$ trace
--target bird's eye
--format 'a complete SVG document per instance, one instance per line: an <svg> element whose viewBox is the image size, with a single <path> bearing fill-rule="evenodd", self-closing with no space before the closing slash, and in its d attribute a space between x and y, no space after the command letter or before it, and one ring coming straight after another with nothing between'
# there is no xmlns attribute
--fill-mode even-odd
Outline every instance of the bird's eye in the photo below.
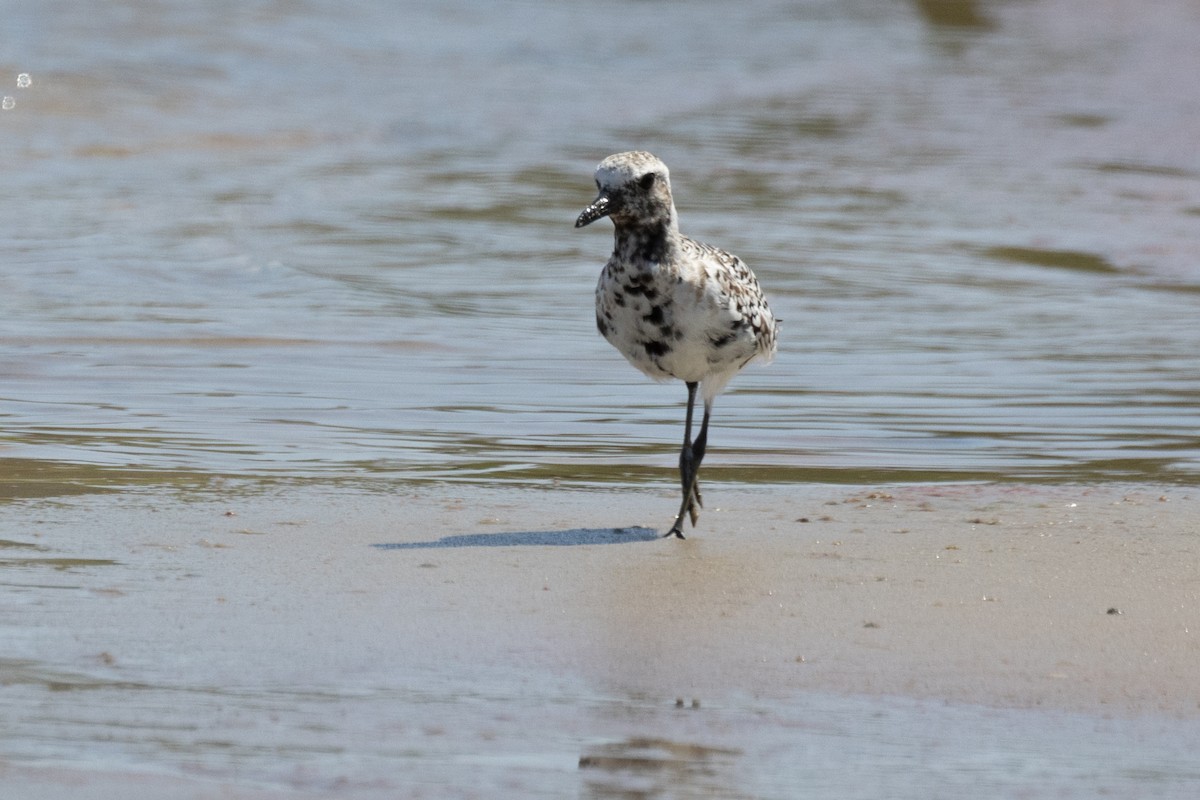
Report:
<svg viewBox="0 0 1200 800"><path fill-rule="evenodd" d="M648 190L653 186L657 176L656 173L651 172L646 174L640 179L639 184L643 190Z"/></svg>

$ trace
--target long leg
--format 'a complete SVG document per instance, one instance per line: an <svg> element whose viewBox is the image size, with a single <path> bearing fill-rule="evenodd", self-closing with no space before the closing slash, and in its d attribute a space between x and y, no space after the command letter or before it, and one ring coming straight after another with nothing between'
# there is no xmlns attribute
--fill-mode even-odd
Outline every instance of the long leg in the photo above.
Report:
<svg viewBox="0 0 1200 800"><path fill-rule="evenodd" d="M688 489L692 484L695 471L694 451L691 436L695 397L698 386L698 382L687 382L688 398L686 414L684 441L680 452L679 465L683 503L673 526L663 537L668 537L673 535L679 538L684 538L682 532L682 516L694 507Z"/></svg>
<svg viewBox="0 0 1200 800"><path fill-rule="evenodd" d="M687 384L688 392L688 402L686 416L684 441L681 450L679 464L681 483L681 488L685 493L691 481L695 466L694 455L694 448L691 436L695 396L698 383L692 382Z"/></svg>
<svg viewBox="0 0 1200 800"><path fill-rule="evenodd" d="M665 536L673 535L683 539L682 526L685 515L689 515L694 527L698 519L699 509L702 505L698 481L698 471L706 450L707 430L711 413L711 404L706 402L700 433L693 444L691 440L691 426L693 415L696 383L688 383L689 399L685 428L685 438L680 458L680 468L683 497L680 509L672 527Z"/></svg>
<svg viewBox="0 0 1200 800"><path fill-rule="evenodd" d="M703 506L698 477L698 472L706 450L707 430L711 410L711 406L706 403L700 431L691 447L692 459L689 475L683 486L684 497L690 496L691 500L686 507L693 527L697 524L700 510Z"/></svg>

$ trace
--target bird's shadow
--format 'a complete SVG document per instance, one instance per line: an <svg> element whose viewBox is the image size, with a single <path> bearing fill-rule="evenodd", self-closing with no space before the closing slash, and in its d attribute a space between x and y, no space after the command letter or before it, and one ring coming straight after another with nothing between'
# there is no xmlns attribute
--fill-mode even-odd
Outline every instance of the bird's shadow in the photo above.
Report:
<svg viewBox="0 0 1200 800"><path fill-rule="evenodd" d="M448 536L435 540L426 541L373 544L374 548L392 550L485 547L558 546L601 545L656 541L661 536L654 529L638 526L623 528L581 528L552 531L532 531L465 534Z"/></svg>

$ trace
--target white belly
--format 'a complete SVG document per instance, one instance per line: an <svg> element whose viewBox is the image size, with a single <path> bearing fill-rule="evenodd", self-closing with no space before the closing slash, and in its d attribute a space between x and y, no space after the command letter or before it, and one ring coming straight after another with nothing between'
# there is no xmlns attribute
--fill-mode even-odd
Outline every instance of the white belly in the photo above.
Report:
<svg viewBox="0 0 1200 800"><path fill-rule="evenodd" d="M596 293L597 325L604 337L636 367L650 377L661 380L673 378L693 383L715 378L721 385L756 354L756 338L753 331L719 291L711 291L706 281L681 281L675 278L629 281L624 274L612 275L607 268L601 276Z"/></svg>

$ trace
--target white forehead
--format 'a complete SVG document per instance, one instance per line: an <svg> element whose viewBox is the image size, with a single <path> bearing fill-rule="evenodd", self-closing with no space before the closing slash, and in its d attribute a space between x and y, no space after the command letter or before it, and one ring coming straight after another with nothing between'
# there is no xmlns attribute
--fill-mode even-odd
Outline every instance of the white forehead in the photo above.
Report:
<svg viewBox="0 0 1200 800"><path fill-rule="evenodd" d="M659 173L664 179L669 181L669 174L666 165L654 155L644 151L631 151L611 155L600 162L595 171L595 178L600 185L606 187L617 187L637 179L650 172Z"/></svg>

